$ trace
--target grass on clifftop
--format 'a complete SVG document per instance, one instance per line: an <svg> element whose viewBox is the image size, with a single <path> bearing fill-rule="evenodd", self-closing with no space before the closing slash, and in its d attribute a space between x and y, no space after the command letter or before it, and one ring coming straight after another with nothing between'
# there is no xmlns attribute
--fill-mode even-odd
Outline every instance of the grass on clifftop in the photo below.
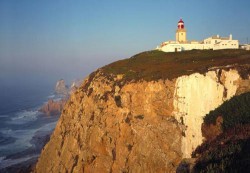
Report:
<svg viewBox="0 0 250 173"><path fill-rule="evenodd" d="M235 50L196 50L173 53L168 53L156 50L144 52L137 54L130 58L114 62L102 68L104 73L117 75L118 74L124 74L124 79L129 81L134 80L138 80L143 79L148 81L152 80L165 79L172 79L182 75L186 75L198 72L202 73L206 72L209 68L217 66L223 66L237 64L250 64L250 51L237 49Z"/></svg>
<svg viewBox="0 0 250 173"><path fill-rule="evenodd" d="M223 130L226 130L239 124L246 124L250 123L250 93L248 92L237 96L235 96L229 100L224 102L223 104L214 110L209 112L204 118L204 123L209 124L215 124L216 120L218 116L222 116L223 120L223 125L222 123Z"/></svg>

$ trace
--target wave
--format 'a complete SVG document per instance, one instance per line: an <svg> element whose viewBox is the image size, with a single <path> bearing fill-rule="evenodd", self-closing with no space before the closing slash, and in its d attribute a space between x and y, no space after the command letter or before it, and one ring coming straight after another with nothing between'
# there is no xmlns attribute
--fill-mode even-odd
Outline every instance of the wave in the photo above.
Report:
<svg viewBox="0 0 250 173"><path fill-rule="evenodd" d="M2 131L2 133L8 135L10 137L14 138L15 140L14 142L9 144L0 146L0 153L7 153L8 150L10 155L11 154L25 149L26 149L33 146L32 145L30 142L30 141L34 135L37 130L38 129L30 129L28 130L10 130ZM10 148L12 148L12 149L10 152Z"/></svg>
<svg viewBox="0 0 250 173"><path fill-rule="evenodd" d="M37 111L31 111L23 110L23 111L16 113L14 117L12 117L10 122L8 123L11 124L23 124L31 121L35 121L37 119L38 115L42 114L40 112L36 110Z"/></svg>
<svg viewBox="0 0 250 173"><path fill-rule="evenodd" d="M34 156L23 157L25 158L11 159L1 160L0 163L0 169L6 168L10 166L14 165L27 161L31 159L38 158L39 155L32 155Z"/></svg>
<svg viewBox="0 0 250 173"><path fill-rule="evenodd" d="M7 116L3 113L0 114L0 119L1 123L0 130L0 173L1 169L15 164L24 162L30 159L38 156L36 152L31 155L30 151L36 151L39 146L39 144L44 137L50 135L55 127L58 119L54 117L46 117L42 116L42 113L38 111L41 106L37 106L28 109L10 113ZM56 99L56 95L52 95L47 97ZM17 158L20 154L23 158ZM14 156L14 158L10 157Z"/></svg>
<svg viewBox="0 0 250 173"><path fill-rule="evenodd" d="M10 116L7 115L0 115L0 118L6 118Z"/></svg>
<svg viewBox="0 0 250 173"><path fill-rule="evenodd" d="M8 135L10 133L8 130L6 134L6 132L4 133L0 132L0 146L7 145L15 142L17 140L15 138Z"/></svg>
<svg viewBox="0 0 250 173"><path fill-rule="evenodd" d="M56 125L57 121L53 122L51 122L46 124L38 129L37 131L50 131L54 129Z"/></svg>
<svg viewBox="0 0 250 173"><path fill-rule="evenodd" d="M46 123L40 127L32 129L21 129L17 130L7 129L1 130L2 136L3 136L13 139L13 140L8 143L6 143L2 145L0 145L0 156L5 156L11 154L17 153L25 150L31 147L34 147L34 140L33 142L35 136L44 136L44 134L50 134L55 127L57 122L57 121L50 122L46 121L48 122Z"/></svg>
<svg viewBox="0 0 250 173"><path fill-rule="evenodd" d="M51 95L49 95L48 98L50 98L50 99L55 97L57 95L53 94Z"/></svg>
<svg viewBox="0 0 250 173"><path fill-rule="evenodd" d="M63 99L61 98L52 99L56 102L59 101L60 101Z"/></svg>
<svg viewBox="0 0 250 173"><path fill-rule="evenodd" d="M0 164L1 162L1 161L5 159L7 157L0 157Z"/></svg>
<svg viewBox="0 0 250 173"><path fill-rule="evenodd" d="M0 132L5 135L16 139L16 141L14 141L14 143L8 145L4 147L5 146L0 146L0 149L13 147L16 148L24 148L31 147L32 145L30 142L30 141L35 135L37 133L41 131L45 132L49 132L53 130L55 128L57 121L53 122L49 122L39 128L23 130L13 130L9 129L3 130Z"/></svg>
<svg viewBox="0 0 250 173"><path fill-rule="evenodd" d="M8 135L9 135L14 131L11 129L1 129L0 136L2 137Z"/></svg>

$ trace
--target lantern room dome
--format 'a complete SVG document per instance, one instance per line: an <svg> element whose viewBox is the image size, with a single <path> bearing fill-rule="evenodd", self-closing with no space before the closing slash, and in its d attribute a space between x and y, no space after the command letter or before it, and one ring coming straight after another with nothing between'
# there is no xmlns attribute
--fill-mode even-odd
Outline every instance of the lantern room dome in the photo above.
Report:
<svg viewBox="0 0 250 173"><path fill-rule="evenodd" d="M184 22L181 18L178 23L184 23Z"/></svg>

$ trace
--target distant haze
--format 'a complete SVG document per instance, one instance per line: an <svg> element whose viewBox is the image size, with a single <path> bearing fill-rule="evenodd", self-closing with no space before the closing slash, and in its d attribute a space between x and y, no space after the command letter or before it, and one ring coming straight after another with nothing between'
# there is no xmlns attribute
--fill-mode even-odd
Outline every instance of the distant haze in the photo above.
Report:
<svg viewBox="0 0 250 173"><path fill-rule="evenodd" d="M15 85L18 83L36 83L38 82L51 84L62 78L69 82L74 79L84 77L97 68L117 60L129 57L142 51L153 49L162 42L166 40L174 40L178 20L182 17L185 23L187 30L187 38L190 40L201 40L212 35L218 34L223 36L227 36L231 33L235 39L239 39L241 43L245 43L250 36L249 32L250 24L250 1L244 0L219 0L201 1L197 0L181 1L160 0L156 1L150 0L128 0L124 1L110 0L81 0L69 1L44 0L40 1L28 0L0 0L0 85Z"/></svg>

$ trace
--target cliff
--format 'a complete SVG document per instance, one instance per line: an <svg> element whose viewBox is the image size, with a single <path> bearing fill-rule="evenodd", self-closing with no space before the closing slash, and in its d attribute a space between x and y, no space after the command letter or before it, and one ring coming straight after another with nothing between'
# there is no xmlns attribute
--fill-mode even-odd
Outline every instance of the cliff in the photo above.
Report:
<svg viewBox="0 0 250 173"><path fill-rule="evenodd" d="M145 52L130 58L116 62L99 69L87 77L81 86L71 95L64 108L58 123L50 140L43 150L34 172L174 172L182 158L191 157L192 152L203 140L201 129L203 118L209 111L217 107L232 96L249 91L250 52L241 50L224 50L220 51L193 51L177 53L167 53L156 51Z"/></svg>

